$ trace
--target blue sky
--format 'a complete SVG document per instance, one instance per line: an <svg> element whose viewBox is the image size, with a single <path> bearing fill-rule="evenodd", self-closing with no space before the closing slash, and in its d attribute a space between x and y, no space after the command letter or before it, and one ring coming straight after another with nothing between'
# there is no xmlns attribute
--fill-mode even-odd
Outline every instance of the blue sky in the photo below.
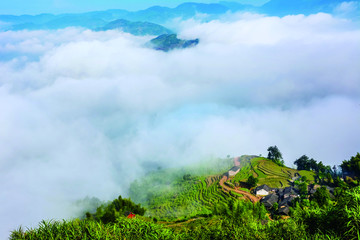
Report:
<svg viewBox="0 0 360 240"><path fill-rule="evenodd" d="M0 1L0 14L14 14L18 15L23 14L55 13L82 12L97 10L116 9L123 9L134 10L143 9L155 5L167 6L172 7L187 1L177 0L126 0L128 1L120 0L106 0L102 1L96 0L34 0L30 1L26 0L13 0L11 1ZM233 0L234 2L258 4L266 2L266 0ZM198 0L193 2L213 3L218 2L217 0Z"/></svg>

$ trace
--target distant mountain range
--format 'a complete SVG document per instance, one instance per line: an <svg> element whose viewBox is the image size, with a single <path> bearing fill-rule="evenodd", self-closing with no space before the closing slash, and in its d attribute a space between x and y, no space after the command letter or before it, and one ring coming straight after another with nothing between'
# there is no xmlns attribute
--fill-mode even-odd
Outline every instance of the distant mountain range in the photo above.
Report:
<svg viewBox="0 0 360 240"><path fill-rule="evenodd" d="M160 25L148 22L134 22L128 21L124 19L118 19L107 24L103 27L97 29L97 30L103 31L115 29L118 29L131 34L136 35L142 36L145 35L157 35L170 34L174 33L170 30Z"/></svg>
<svg viewBox="0 0 360 240"><path fill-rule="evenodd" d="M195 16L200 13L203 20L208 21L215 19L220 15L230 12L246 11L264 13L262 14L281 16L292 14L310 14L320 12L324 12L331 13L344 0L272 0L259 7L224 1L212 4L195 3L191 2L181 4L174 8L154 6L147 9L133 12L125 10L112 10L91 12L75 14L66 14L52 15L54 14L26 15L17 16L11 15L0 15L0 30L21 30L26 29L30 30L47 29L58 29L72 26L88 28L94 30L119 28L114 26L118 24L121 29L130 29L138 34L143 34L141 28L151 28L150 23L159 24L164 24L169 20L175 18L187 19ZM151 34L152 31L144 30L144 34ZM160 32L160 27L153 25L155 29ZM161 31L168 31L163 29ZM113 21L119 21L118 23Z"/></svg>
<svg viewBox="0 0 360 240"><path fill-rule="evenodd" d="M93 29L107 28L105 25L120 19L125 19L131 22L149 22L157 24L163 24L170 19L177 18L187 19L193 17L199 13L207 15L207 20L213 19L220 15L230 11L237 11L241 9L245 10L247 5L235 4L235 5L223 3L224 4L211 4L189 3L184 3L174 8L162 7L158 6L154 6L147 9L134 12L123 10L112 10L72 14L68 14L52 15L54 14L26 15L17 16L11 15L0 15L0 21L7 24L3 24L3 30L21 30L26 29L30 30L43 29L58 29L72 26Z"/></svg>

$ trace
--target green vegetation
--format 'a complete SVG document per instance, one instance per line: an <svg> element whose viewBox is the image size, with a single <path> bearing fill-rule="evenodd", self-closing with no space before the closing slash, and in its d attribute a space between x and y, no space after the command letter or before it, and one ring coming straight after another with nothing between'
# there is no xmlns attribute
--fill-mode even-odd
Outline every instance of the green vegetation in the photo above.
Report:
<svg viewBox="0 0 360 240"><path fill-rule="evenodd" d="M306 177L308 181L313 182L315 181L315 175L317 175L313 172L305 170L301 170L297 172L302 176L305 176Z"/></svg>
<svg viewBox="0 0 360 240"><path fill-rule="evenodd" d="M318 173L331 173L332 171L330 166L326 166L320 161L318 164L316 160L312 159L314 158L309 159L309 157L305 155L302 156L293 163L296 165L297 165L297 169L300 170L305 170L309 171L312 170Z"/></svg>
<svg viewBox="0 0 360 240"><path fill-rule="evenodd" d="M48 222L42 221L37 229L30 229L25 231L21 228L12 232L10 239L14 240L23 239L29 240L32 239L42 239L46 240L63 239L120 239L174 239L176 236L171 229L167 228L162 225L158 224L142 219L128 219L124 217L118 217L115 223L109 224L105 224L101 222L97 222L92 220L76 220L59 222L53 221Z"/></svg>
<svg viewBox="0 0 360 240"><path fill-rule="evenodd" d="M195 46L199 43L199 39L189 40L185 40L179 39L177 38L177 34L163 34L151 40L150 42L153 46L154 49L163 51L167 52L173 49L180 49Z"/></svg>
<svg viewBox="0 0 360 240"><path fill-rule="evenodd" d="M282 159L282 154L276 145L275 146L271 146L267 149L268 153L268 159L269 159L275 163L280 166L284 166L284 161Z"/></svg>
<svg viewBox="0 0 360 240"><path fill-rule="evenodd" d="M256 186L259 180L257 180L259 179L252 176L249 176L248 181L247 179L247 183L250 189L251 188L252 188Z"/></svg>
<svg viewBox="0 0 360 240"><path fill-rule="evenodd" d="M309 182L314 182L316 173L304 170L300 171L286 167L280 166L272 161L262 157L258 157L247 161L242 162L244 166L243 166L238 174L233 178L232 182L239 182L246 183L249 177L252 176L259 179L258 185L266 184L271 187L278 188L282 188L288 186L290 186L292 178L299 174L302 176L306 176Z"/></svg>
<svg viewBox="0 0 360 240"><path fill-rule="evenodd" d="M360 153L356 153L358 154L356 156L352 156L350 160L344 160L341 165L342 170L348 172L352 173L352 174L358 178L360 177Z"/></svg>
<svg viewBox="0 0 360 240"><path fill-rule="evenodd" d="M315 192L312 198L318 203L320 207L327 205L330 199L329 191L328 191L326 187L323 186Z"/></svg>
<svg viewBox="0 0 360 240"><path fill-rule="evenodd" d="M239 197L223 191L219 187L219 182L222 174L232 167L233 159L212 159L194 166L190 168L161 170L156 172L151 173L141 179L132 183L130 187L130 196L134 201L139 202L147 209L146 216L150 217L155 216L160 219L165 220L175 220L179 218L189 218L198 216L211 214L211 209L215 203L226 200L228 197L235 198Z"/></svg>
<svg viewBox="0 0 360 240"><path fill-rule="evenodd" d="M136 204L134 203L129 199L124 199L120 196L119 195L118 199L113 200L112 202L108 204L104 204L97 208L96 212L94 213L87 212L86 217L87 219L91 219L105 223L112 223L116 222L116 219L121 216L125 216L129 215L130 212L139 215L143 216L145 212L145 208L142 208L140 204Z"/></svg>
<svg viewBox="0 0 360 240"><path fill-rule="evenodd" d="M149 174L139 179L131 185L130 191L131 199L140 204L136 204L131 200L120 197L99 207L95 213L87 213L84 220L77 219L69 221L42 221L37 228L24 230L20 228L11 233L10 239L151 239L271 239L358 239L360 235L360 186L355 186L335 178L331 184L336 187L332 198L324 185L309 198L306 193L305 189L309 183L313 182L315 173L304 170L300 171L280 166L273 162L261 157L241 159L241 170L230 183L240 183L235 179L246 180L259 178L259 184L264 183L268 184L273 179L275 185L289 179L299 173L303 173L301 178L294 181L294 185L303 190L301 197L296 199L290 207L289 217L283 218L275 214L280 208L280 204L275 203L268 213L263 204L243 200L243 196L232 191L228 192L218 185L223 173L232 168L232 159L214 159L190 168L160 170ZM129 211L136 214L135 218L126 218ZM245 188L236 187L241 190Z"/></svg>
<svg viewBox="0 0 360 240"><path fill-rule="evenodd" d="M138 217L134 219L128 219L124 217L118 217L115 223L106 224L90 220L78 220L58 222L42 222L38 228L25 231L21 228L12 232L10 239L205 239L305 239L358 239L360 232L360 186L348 190L344 189L337 197L335 201L330 201L328 205L321 207L313 200L302 203L297 203L291 211L291 218L287 219L269 220L266 210L262 204L253 204L249 202L237 200L232 200L225 202L220 202L215 205L211 216L195 218L183 221L173 222L156 222L150 218Z"/></svg>

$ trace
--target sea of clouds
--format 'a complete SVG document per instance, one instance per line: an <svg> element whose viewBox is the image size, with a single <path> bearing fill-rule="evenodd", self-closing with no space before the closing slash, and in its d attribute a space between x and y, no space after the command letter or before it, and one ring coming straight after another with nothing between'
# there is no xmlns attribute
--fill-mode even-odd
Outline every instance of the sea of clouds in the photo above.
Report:
<svg viewBox="0 0 360 240"><path fill-rule="evenodd" d="M360 151L360 30L357 23L325 14L287 16L282 18L243 13L224 16L219 20L203 23L195 20L177 21L173 23L181 38L200 38L200 44L193 48L164 53L143 47L152 37L137 37L118 31L94 32L89 30L74 28L52 31L36 31L0 32L0 192L1 239L9 235L9 231L20 226L35 226L42 219L58 219L75 217L77 210L72 203L89 195L108 201L122 193L125 197L130 183L153 166L169 167L185 165L209 157L237 156L244 154L266 154L267 146L277 145L282 152L286 164L291 166L294 160L304 154L328 165L338 164Z"/></svg>

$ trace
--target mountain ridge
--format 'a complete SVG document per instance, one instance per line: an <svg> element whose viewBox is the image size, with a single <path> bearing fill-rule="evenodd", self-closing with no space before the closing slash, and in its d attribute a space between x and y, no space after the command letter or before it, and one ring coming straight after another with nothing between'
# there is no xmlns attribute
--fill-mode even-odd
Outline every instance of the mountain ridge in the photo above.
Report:
<svg viewBox="0 0 360 240"><path fill-rule="evenodd" d="M203 21L210 21L225 13L243 11L256 12L268 15L277 16L281 16L297 14L313 14L319 12L331 13L343 2L348 2L350 1L336 0L327 1L323 0L316 0L312 1L306 0L298 0L294 1L282 0L272 0L261 6L255 6L243 4L235 2L221 1L217 3L204 4L206 3L187 2L183 3L173 8L165 7L156 5L142 10L134 11L129 11L122 9L111 9L103 11L95 11L80 13L72 13L54 14L44 13L36 15L0 15L0 21L7 23L10 27L3 26L3 30L21 30L29 28L29 30L56 29L72 26L77 26L92 29L103 27L107 24L118 19L124 19L134 22L149 22L162 25L171 19L176 18L186 19L194 17L198 13L203 14Z"/></svg>

